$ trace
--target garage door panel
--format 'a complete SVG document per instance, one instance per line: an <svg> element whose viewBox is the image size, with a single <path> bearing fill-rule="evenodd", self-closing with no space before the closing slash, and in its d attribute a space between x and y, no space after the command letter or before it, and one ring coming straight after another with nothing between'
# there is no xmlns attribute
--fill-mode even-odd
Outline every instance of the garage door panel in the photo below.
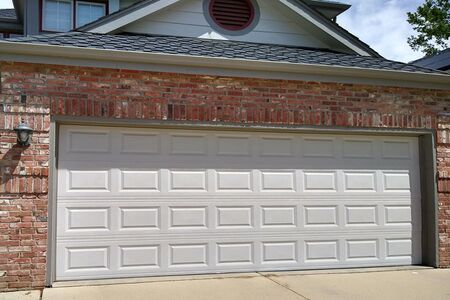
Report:
<svg viewBox="0 0 450 300"><path fill-rule="evenodd" d="M69 205L59 213L58 237L75 237L83 239L107 237L121 239L130 235L163 237L168 236L191 236L204 235L206 239L211 234L218 236L252 234L280 234L287 233L305 236L309 234L318 235L331 233L336 234L345 233L349 235L354 234L369 234L374 231L389 234L393 231L411 233L413 226L404 216L405 212L401 210L400 215L395 211L393 216L389 218L383 213L389 209L408 209L406 205L373 206L361 205L316 205L294 206L283 205L259 206L245 206L241 204L233 206L168 206L162 204L158 206L115 206L107 208L92 204L90 207L86 205Z"/></svg>
<svg viewBox="0 0 450 300"><path fill-rule="evenodd" d="M125 277L179 274L352 267L410 264L420 262L420 187L417 138L264 133L141 129L74 126L61 126L58 165L57 280Z"/></svg>
<svg viewBox="0 0 450 300"><path fill-rule="evenodd" d="M305 201L303 205L294 204L295 200L285 201L281 200L276 202L270 201L266 204L257 204L246 201L223 201L213 204L207 200L192 206L192 199L188 199L189 207L182 203L169 205L164 202L156 202L144 201L144 203L133 202L125 204L119 200L112 204L108 201L99 202L92 199L82 203L73 201L61 203L58 212L58 233L60 237L69 236L75 233L79 236L108 236L132 234L163 234L181 232L196 234L203 232L217 233L228 232L239 234L246 232L295 232L299 234L323 230L328 231L341 231L354 232L361 231L370 232L374 230L409 230L413 228L410 205L403 201L380 202L369 205L363 201L343 201L336 206L336 201ZM420 230L419 226L414 226L414 230Z"/></svg>
<svg viewBox="0 0 450 300"><path fill-rule="evenodd" d="M61 196L69 196L75 193L89 196L91 192L110 193L119 196L133 193L140 194L147 193L157 197L171 193L212 193L219 192L223 194L231 191L233 195L238 193L251 194L268 194L287 195L296 194L303 197L304 193L311 194L330 193L360 197L361 194L378 193L375 197L393 195L411 197L413 192L417 194L417 182L410 176L411 170L381 170L377 171L339 170L308 170L297 171L293 170L241 169L175 169L137 168L121 168L113 167L109 169L102 165L82 168L76 164L72 166L61 166L59 173L59 182L65 182L60 192ZM156 191L160 195L153 195Z"/></svg>
<svg viewBox="0 0 450 300"><path fill-rule="evenodd" d="M120 152L121 156L128 156L139 155L139 157L146 155L153 154L153 155L161 153L161 133L157 132L152 132L140 131L136 130L134 131L121 131L119 134L120 144Z"/></svg>
<svg viewBox="0 0 450 300"><path fill-rule="evenodd" d="M96 275L107 278L119 275L122 277L151 276L164 272L164 274L192 274L208 272L217 272L244 271L250 268L257 271L306 269L368 266L379 265L411 264L412 243L407 234L397 235L387 240L379 235L371 235L346 238L342 235L324 236L320 239L308 235L303 239L292 239L292 237L280 235L276 237L259 237L219 238L207 242L200 238L194 239L178 238L178 243L172 240L142 239L131 241L97 241L87 242L72 241L65 245L60 257L65 262L58 265L57 275L62 279L76 279L89 278Z"/></svg>
<svg viewBox="0 0 450 300"><path fill-rule="evenodd" d="M259 151L259 155L263 157L270 157L274 158L291 157L298 153L298 140L292 137L272 136L261 136L260 142L258 146Z"/></svg>
<svg viewBox="0 0 450 300"><path fill-rule="evenodd" d="M131 191L154 192L159 192L161 189L160 174L159 170L146 170L148 171L140 170L120 170L120 191Z"/></svg>
<svg viewBox="0 0 450 300"><path fill-rule="evenodd" d="M102 153L106 154L111 153L111 131L106 129L92 129L81 128L77 129L67 130L67 142L65 150L69 153Z"/></svg>
<svg viewBox="0 0 450 300"><path fill-rule="evenodd" d="M110 207L92 207L88 208L84 207L79 208L73 207L67 207L66 210L67 221L65 222L67 225L67 231L99 231L110 230Z"/></svg>
<svg viewBox="0 0 450 300"><path fill-rule="evenodd" d="M119 210L120 220L118 220L118 224L117 228L120 230L125 230L129 231L136 230L161 230L161 206L143 206L141 207L118 207Z"/></svg>

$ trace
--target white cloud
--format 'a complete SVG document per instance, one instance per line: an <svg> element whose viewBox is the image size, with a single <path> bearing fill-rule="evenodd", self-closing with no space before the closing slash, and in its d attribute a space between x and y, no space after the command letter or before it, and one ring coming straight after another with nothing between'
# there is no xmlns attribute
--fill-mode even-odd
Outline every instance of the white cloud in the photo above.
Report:
<svg viewBox="0 0 450 300"><path fill-rule="evenodd" d="M13 8L12 0L0 0L0 8Z"/></svg>
<svg viewBox="0 0 450 300"><path fill-rule="evenodd" d="M419 52L414 52L407 43L407 38L414 33L412 27L407 21L406 12L415 11L417 7L423 3L423 0L344 0L348 3L353 5L349 10L338 17L338 23L369 45L383 56L389 59L407 62L420 58L424 55Z"/></svg>

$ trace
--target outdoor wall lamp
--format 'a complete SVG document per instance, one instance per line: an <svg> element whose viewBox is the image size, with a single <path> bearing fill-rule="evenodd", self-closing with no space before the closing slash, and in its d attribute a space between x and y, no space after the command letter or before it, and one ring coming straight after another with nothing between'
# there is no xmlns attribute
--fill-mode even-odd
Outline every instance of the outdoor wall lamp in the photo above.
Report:
<svg viewBox="0 0 450 300"><path fill-rule="evenodd" d="M32 137L33 130L29 125L24 123L20 123L14 130L16 132L17 136L17 142L19 145L26 146L30 145L31 135Z"/></svg>

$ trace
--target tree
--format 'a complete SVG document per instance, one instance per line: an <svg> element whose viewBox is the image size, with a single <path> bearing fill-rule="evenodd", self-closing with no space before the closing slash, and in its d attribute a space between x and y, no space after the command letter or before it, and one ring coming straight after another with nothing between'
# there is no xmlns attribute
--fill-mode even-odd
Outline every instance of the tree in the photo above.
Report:
<svg viewBox="0 0 450 300"><path fill-rule="evenodd" d="M407 21L411 24L418 35L413 35L408 38L408 43L413 50L424 52L427 56L436 54L436 53L449 47L450 31L450 0L425 0L424 4L418 7L416 12L411 12L407 13L408 17Z"/></svg>

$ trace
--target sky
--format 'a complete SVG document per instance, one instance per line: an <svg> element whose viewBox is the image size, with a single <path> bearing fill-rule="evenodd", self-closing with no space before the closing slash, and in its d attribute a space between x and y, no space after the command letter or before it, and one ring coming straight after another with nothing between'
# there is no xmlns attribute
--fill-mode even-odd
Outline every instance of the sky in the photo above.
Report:
<svg viewBox="0 0 450 300"><path fill-rule="evenodd" d="M338 23L343 27L355 35L385 57L392 60L407 62L423 57L422 53L413 51L407 43L407 38L414 33L413 29L406 21L407 18L406 13L410 11L415 11L418 6L422 4L425 0L338 0L353 5L350 9L338 17ZM7 8L12 7L12 0L0 0L0 8Z"/></svg>
<svg viewBox="0 0 450 300"><path fill-rule="evenodd" d="M338 24L348 30L370 46L383 56L392 60L407 62L420 58L424 56L421 52L414 52L407 43L407 38L414 34L412 26L406 21L407 17L406 13L414 11L425 1L421 0L341 0L341 2L347 3L353 5L350 9L337 18Z"/></svg>

